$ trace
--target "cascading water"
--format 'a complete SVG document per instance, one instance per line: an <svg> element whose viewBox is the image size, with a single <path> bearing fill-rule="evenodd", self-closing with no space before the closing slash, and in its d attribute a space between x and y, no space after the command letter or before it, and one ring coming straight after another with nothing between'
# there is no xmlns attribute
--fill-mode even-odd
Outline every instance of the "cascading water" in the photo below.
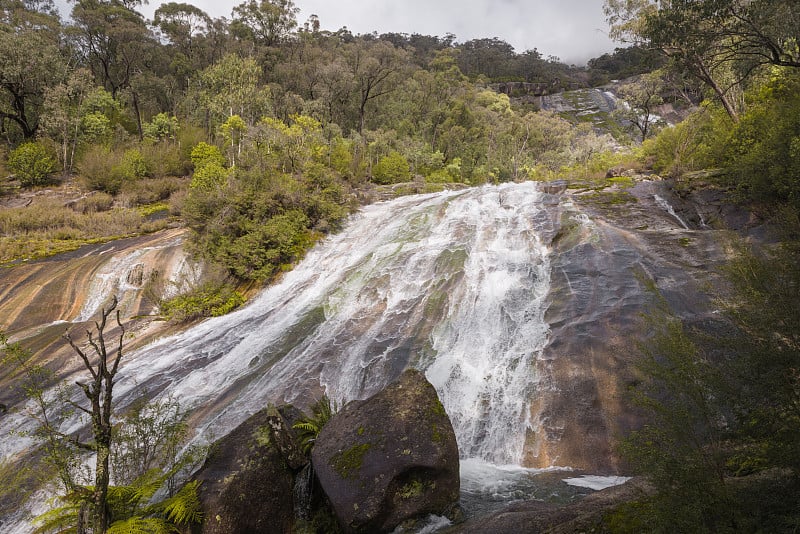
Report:
<svg viewBox="0 0 800 534"><path fill-rule="evenodd" d="M654 195L654 199L658 205L677 220L681 224L683 228L689 230L690 228L686 223L675 211L672 205L665 199L659 195Z"/></svg>
<svg viewBox="0 0 800 534"><path fill-rule="evenodd" d="M244 308L226 316L212 319L125 357L115 390L119 408L131 402L143 388L180 399L183 407L192 410L200 441L219 438L269 403L285 400L307 407L324 390L340 402L370 396L397 377L408 365L424 369L438 392L454 426L462 457L498 464L519 464L529 427L529 404L537 385L533 363L547 341L548 327L544 320L550 277L548 249L539 231L552 222L535 183L523 183L402 198L365 207L343 231L316 247L295 269ZM17 417L0 420L0 435L9 436L13 429ZM5 456L18 452L14 442L4 437L2 447ZM75 428L76 420L64 423Z"/></svg>
<svg viewBox="0 0 800 534"><path fill-rule="evenodd" d="M116 296L122 307L128 304L128 296L132 297L147 282L144 267L149 257L171 247L177 247L183 239L180 235L157 246L146 247L118 253L108 252L112 257L95 273L80 313L73 321L78 322L89 321L109 299L112 295ZM198 277L197 266L187 259L186 255L180 255L180 259L171 263L167 272L160 273L165 282L164 297L170 297L189 289L196 281Z"/></svg>

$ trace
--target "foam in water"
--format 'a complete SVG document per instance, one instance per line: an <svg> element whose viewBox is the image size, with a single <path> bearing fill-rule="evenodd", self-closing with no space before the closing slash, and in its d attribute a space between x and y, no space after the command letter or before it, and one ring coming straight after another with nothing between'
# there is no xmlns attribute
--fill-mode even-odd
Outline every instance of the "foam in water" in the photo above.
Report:
<svg viewBox="0 0 800 534"><path fill-rule="evenodd" d="M683 228L689 230L690 228L686 223L675 211L673 207L667 200L660 196L656 194L654 195L654 199L659 206L666 211L672 216L681 224Z"/></svg>
<svg viewBox="0 0 800 534"><path fill-rule="evenodd" d="M311 251L303 262L242 309L226 316L210 319L178 335L161 340L124 358L115 390L118 409L133 401L144 388L177 398L185 409L194 409L199 442L220 437L271 402L287 401L307 407L324 391L339 402L364 398L377 392L411 365L426 371L453 422L462 458L497 464L519 464L529 428L529 402L538 387L534 364L547 341L548 327L544 320L550 277L549 251L540 238L540 227L547 218L536 184L524 183L408 197L364 207L340 234L331 236ZM6 436L0 446L7 457L25 448ZM0 420L0 437L15 430L15 417ZM81 422L70 420L63 425L73 428Z"/></svg>
<svg viewBox="0 0 800 534"><path fill-rule="evenodd" d="M571 486L588 488L597 491L624 484L630 479L630 477L614 476L583 475L579 477L563 479L564 482Z"/></svg>

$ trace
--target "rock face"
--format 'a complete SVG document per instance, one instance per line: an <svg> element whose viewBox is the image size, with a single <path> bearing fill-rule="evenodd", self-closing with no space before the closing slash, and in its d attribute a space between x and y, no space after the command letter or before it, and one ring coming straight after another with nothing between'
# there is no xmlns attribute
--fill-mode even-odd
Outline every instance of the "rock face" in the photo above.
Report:
<svg viewBox="0 0 800 534"><path fill-rule="evenodd" d="M187 256L182 246L184 230L172 229L149 235L115 241L99 245L88 245L72 252L0 270L0 328L9 333L24 334L41 326L58 321L87 321L95 318L101 306L116 294L123 320L128 323L129 318L153 313L154 299L164 296L158 287L147 288L154 294L148 295L145 287L151 278L159 278L166 291L175 290L174 286L192 281L185 279L193 274L181 271L187 266Z"/></svg>
<svg viewBox="0 0 800 534"><path fill-rule="evenodd" d="M409 519L447 512L459 499L459 465L457 444L452 427L433 387L418 370L407 370L398 380L367 400L351 402L331 418L320 434L312 453L312 462L321 486L328 497L340 523L347 532L387 532Z"/></svg>
<svg viewBox="0 0 800 534"><path fill-rule="evenodd" d="M269 425L271 418L267 409L254 415L221 440L215 444L208 459L194 478L201 481L200 497L205 520L197 532L204 534L255 533L282 533L291 532L294 519L293 508L293 473L286 467L282 455L271 443Z"/></svg>
<svg viewBox="0 0 800 534"><path fill-rule="evenodd" d="M558 232L551 245L552 270L549 308L545 317L550 327L550 341L535 365L540 387L530 403L530 417L536 430L528 433L522 464L532 467L565 466L609 474L624 470L613 448L614 439L640 424L625 394L636 378L634 371L638 355L637 342L649 337L642 318L657 300L649 286L655 287L675 314L692 325L713 321L713 307L707 295L706 285L713 287L718 277L715 268L726 258L719 232L688 217L695 208L677 198L664 182L631 180L630 185L602 189L570 190L570 202L559 202ZM666 210L671 204L677 213Z"/></svg>
<svg viewBox="0 0 800 534"><path fill-rule="evenodd" d="M643 479L634 479L621 486L614 487L599 491L577 502L566 505L557 505L536 501L523 501L512 504L500 511L486 516L474 518L449 529L447 533L492 534L535 534L539 533L564 534L579 532L604 532L604 517L623 504L640 498L652 490Z"/></svg>

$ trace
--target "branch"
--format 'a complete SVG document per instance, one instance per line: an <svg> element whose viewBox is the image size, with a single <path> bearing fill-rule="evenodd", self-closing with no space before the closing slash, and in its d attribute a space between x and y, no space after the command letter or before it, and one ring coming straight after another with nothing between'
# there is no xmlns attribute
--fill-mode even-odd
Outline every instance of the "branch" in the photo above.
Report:
<svg viewBox="0 0 800 534"><path fill-rule="evenodd" d="M117 310L116 317L116 321L121 331L119 337L115 360L112 369L110 373L110 377L115 376L123 354L123 340L125 333L125 329L121 322L120 316L120 312L121 311Z"/></svg>
<svg viewBox="0 0 800 534"><path fill-rule="evenodd" d="M68 399L67 403L76 409L77 409L91 416L92 412L86 408L73 401L69 400ZM82 384L76 382L77 385L83 388Z"/></svg>
<svg viewBox="0 0 800 534"><path fill-rule="evenodd" d="M89 385L80 383L81 382L75 382L84 392L86 396L89 400L94 402L95 396L96 398L98 390L94 390L96 391L91 390ZM93 415L91 411L87 412L91 415Z"/></svg>
<svg viewBox="0 0 800 534"><path fill-rule="evenodd" d="M70 345L73 349L80 357L91 374L93 379L97 380L97 374L94 370L88 358L84 352L74 343L70 335L68 329L62 337L67 340Z"/></svg>

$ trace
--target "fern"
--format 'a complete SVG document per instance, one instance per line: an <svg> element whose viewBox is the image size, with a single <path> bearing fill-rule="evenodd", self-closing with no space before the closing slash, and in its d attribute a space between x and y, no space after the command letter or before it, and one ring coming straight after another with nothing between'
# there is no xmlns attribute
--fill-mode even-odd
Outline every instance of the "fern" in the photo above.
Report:
<svg viewBox="0 0 800 534"><path fill-rule="evenodd" d="M176 495L158 504L158 506L167 520L177 525L187 525L201 522L203 517L198 492L200 482L196 480L186 484Z"/></svg>
<svg viewBox="0 0 800 534"><path fill-rule="evenodd" d="M303 431L315 432L319 432L320 429L318 427L315 423L306 421L297 421L293 426L293 428Z"/></svg>
<svg viewBox="0 0 800 534"><path fill-rule="evenodd" d="M128 519L114 522L108 529L106 534L174 534L180 532L177 528L166 520L161 518L154 518L132 517Z"/></svg>
<svg viewBox="0 0 800 534"><path fill-rule="evenodd" d="M62 504L55 506L46 512L36 517L33 524L37 525L33 533L36 534L45 534L55 532L59 534L71 534L77 531L78 518L83 504L89 499L91 488L79 487L78 489L63 496L56 497L49 502Z"/></svg>
<svg viewBox="0 0 800 534"><path fill-rule="evenodd" d="M126 486L109 486L108 503L112 518L121 519L136 516L143 503L147 503L163 484L166 477L157 469L151 469Z"/></svg>
<svg viewBox="0 0 800 534"><path fill-rule="evenodd" d="M76 526L78 517L80 510L80 503L68 503L66 505L54 508L36 517L35 521L36 527L33 534L44 534L54 532L61 534L70 534L76 532Z"/></svg>
<svg viewBox="0 0 800 534"><path fill-rule="evenodd" d="M322 429L327 423L335 412L337 407L335 403L331 404L330 398L324 394L312 407L312 416L305 416L300 420L293 424L293 428L298 431L298 438L302 450L306 455L310 454L318 436Z"/></svg>

